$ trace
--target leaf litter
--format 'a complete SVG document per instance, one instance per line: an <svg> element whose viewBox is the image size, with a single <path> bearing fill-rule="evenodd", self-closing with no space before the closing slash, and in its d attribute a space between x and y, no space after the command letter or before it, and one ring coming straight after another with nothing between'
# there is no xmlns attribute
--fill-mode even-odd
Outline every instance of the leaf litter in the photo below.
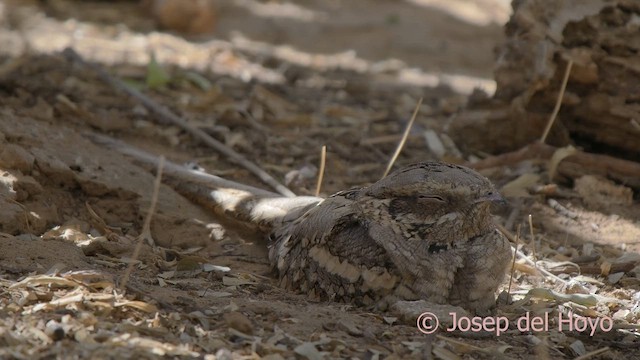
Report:
<svg viewBox="0 0 640 360"><path fill-rule="evenodd" d="M522 235L511 294L495 315L508 317L510 330L499 338L475 337L461 332L452 336L443 331L434 340L417 331L413 322L398 316L370 316L345 304L313 303L298 295L286 293L272 284L262 251L249 240L233 238L244 230L233 229L211 237L209 243L192 243L211 234L213 220L173 198L157 210L176 228L196 228L198 236L173 229L168 241L151 225L155 245L144 244L139 259L130 258L135 240L143 230L141 220L148 206L148 193L153 177L141 174L139 187L132 186L129 174L140 169L129 166L123 173L93 146L72 134L77 131L104 128L95 115L110 107L128 126L109 129L152 148L163 142L178 160L198 158L201 166L243 182L258 182L245 171L196 144L177 128L159 126L127 97L116 95L89 73L74 68L62 58L33 56L16 64L13 73L4 73L1 80L8 89L19 82L19 89L1 100L7 120L0 122L1 144L17 145L10 162L0 155L2 169L16 176L8 184L13 201L22 204L3 214L3 244L34 244L42 249L33 257L20 253L3 265L0 286L0 356L22 358L38 356L125 357L293 358L354 357L380 358L435 357L453 359L480 356L525 358L539 355L560 356L620 355L638 344L640 259L631 255L639 238L638 209L631 187L589 177L573 184L555 176L557 167L575 153L558 151L549 163L521 161L485 171L513 200L520 199L519 214L533 214L531 224L519 215L513 225L533 226L529 235ZM158 64L147 63L148 67L118 68L112 70L154 84L153 98L185 113L188 120L283 178L292 170L319 163L319 149L327 143L326 193L373 181L381 174L419 97L430 103L428 113L418 116L397 163L402 164L424 159L425 151L446 159L459 157L456 146L450 146L442 123L451 109L463 104L461 98L450 93L408 89L405 99L393 95L399 91L376 84L358 85L362 75L332 70L318 71L295 69L303 77L287 86L262 85L209 74L185 83L149 78ZM576 320L613 318L615 331L605 332L559 331L557 320L561 315ZM549 336L516 330L518 320L528 313L551 318ZM252 54L224 45L216 59L235 65L225 73L232 74L253 61ZM56 224L58 214L45 211L48 201L38 197L44 190L55 200L67 225ZM314 177L290 183L300 195L314 192ZM185 215L172 213L170 207L178 207L205 221L201 225L185 224ZM135 267L125 293L119 290L123 268L129 265ZM96 156L105 172L77 154L84 151ZM536 187L552 185L566 193L538 192ZM58 132L62 138L43 144L37 140ZM277 79L289 74L265 70L268 78ZM13 125L16 121L29 126L33 135ZM247 65L247 73L257 73L263 66ZM25 208L46 219L40 222ZM300 86L320 82L324 87ZM52 78L38 77L45 70ZM304 136L310 144L295 141Z"/></svg>

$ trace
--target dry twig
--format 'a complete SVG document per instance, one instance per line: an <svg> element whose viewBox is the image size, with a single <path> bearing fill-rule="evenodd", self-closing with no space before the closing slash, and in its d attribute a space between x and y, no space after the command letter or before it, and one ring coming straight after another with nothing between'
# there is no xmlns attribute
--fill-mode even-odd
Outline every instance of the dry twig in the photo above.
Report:
<svg viewBox="0 0 640 360"><path fill-rule="evenodd" d="M315 196L319 196L323 179L326 163L326 145L323 145L321 151L320 165L319 170L316 189L315 194Z"/></svg>
<svg viewBox="0 0 640 360"><path fill-rule="evenodd" d="M575 358L574 360L586 360L602 354L610 350L610 348L609 347L605 347L587 353L581 356Z"/></svg>
<svg viewBox="0 0 640 360"><path fill-rule="evenodd" d="M417 115L423 100L421 97L418 102L411 118L405 129L405 132L388 164L386 169L382 177L386 177L390 171L405 144Z"/></svg>
<svg viewBox="0 0 640 360"><path fill-rule="evenodd" d="M516 256L517 251L518 247L519 238L520 226L518 225L517 233L514 246L514 252L512 261L512 265L510 273L509 283L507 293L510 297L511 292L512 282L515 268Z"/></svg>
<svg viewBox="0 0 640 360"><path fill-rule="evenodd" d="M198 171L188 169L183 166L167 161L164 167L165 181L169 177L174 177L183 182L191 182L204 185L211 188L228 188L246 192L257 196L274 197L280 196L279 194L229 180L213 175ZM123 142L107 136L90 133L83 134L94 142L134 159L135 163L148 171L153 172L159 165L159 157L148 153Z"/></svg>
<svg viewBox="0 0 640 360"><path fill-rule="evenodd" d="M534 233L532 220L532 216L530 213L528 216L528 221L530 232L531 240L531 244L534 261L536 264L536 270L537 268L537 260L536 247Z"/></svg>
<svg viewBox="0 0 640 360"><path fill-rule="evenodd" d="M568 274L573 273L577 271L581 274L586 275L603 275L603 269L601 265L584 265L575 264L571 265L567 265L550 269L549 272L556 274ZM610 265L612 266L608 269L608 273L611 274L615 273L622 272L626 273L632 270L637 266L638 266L638 262L634 261L628 261L630 262L616 263Z"/></svg>
<svg viewBox="0 0 640 360"><path fill-rule="evenodd" d="M500 232L502 232L510 241L515 243L518 241L516 236L515 236L508 230L501 225L496 223L496 226ZM556 282L563 283L561 284L566 284L566 281L562 279L550 272L543 268L537 268L541 273L547 277L550 278ZM523 253L515 248L515 252L517 256L525 260L530 266L535 266L535 263L530 259Z"/></svg>
<svg viewBox="0 0 640 360"><path fill-rule="evenodd" d="M577 151L561 161L558 165L558 174L571 178L578 178L584 175L596 175L603 176L637 189L640 189L640 163L605 155L589 153L581 151ZM467 163L466 165L477 170L485 169L495 167L513 165L525 160L532 159L540 159L547 160L551 158L558 148L538 142L534 142L516 151L486 158L474 163Z"/></svg>
<svg viewBox="0 0 640 360"><path fill-rule="evenodd" d="M270 186L282 195L289 197L295 197L294 193L279 182L265 171L243 156L189 123L152 99L118 79L112 76L102 68L96 65L85 62L80 55L76 53L73 49L67 48L63 52L67 58L95 71L100 78L115 88L120 90L137 99L147 108L158 115L167 122L178 126L186 131L196 138L225 156L230 160L245 168L255 175L262 181Z"/></svg>
<svg viewBox="0 0 640 360"><path fill-rule="evenodd" d="M126 285L135 265L135 261L138 257L142 247L143 240L147 239L151 242L153 242L150 229L151 222L156 206L158 198L165 158L162 155L159 160L156 177L154 183L150 206L147 214L145 218L142 231L138 238L138 242L132 256L132 260L124 273L120 286L120 290L123 291L126 289Z"/></svg>
<svg viewBox="0 0 640 360"><path fill-rule="evenodd" d="M549 118L548 122L541 137L540 142L544 143L547 137L550 130L554 123L561 106L571 70L573 63L572 59L569 59L566 67L563 79L559 93L552 113Z"/></svg>
<svg viewBox="0 0 640 360"><path fill-rule="evenodd" d="M298 196L293 199L287 197L284 202L282 195L225 179L199 171L191 170L177 164L167 161L164 166L164 171L163 181L190 200L205 207L220 212L244 222L250 222L256 217L262 218L269 222L264 212L268 211L274 219L280 216L276 210L288 205L295 206L295 204L302 206L321 201L321 198L309 196ZM135 164L149 171L153 172L159 163L158 157L135 148L125 143L106 136L89 133L83 134L100 145L105 146L133 159Z"/></svg>

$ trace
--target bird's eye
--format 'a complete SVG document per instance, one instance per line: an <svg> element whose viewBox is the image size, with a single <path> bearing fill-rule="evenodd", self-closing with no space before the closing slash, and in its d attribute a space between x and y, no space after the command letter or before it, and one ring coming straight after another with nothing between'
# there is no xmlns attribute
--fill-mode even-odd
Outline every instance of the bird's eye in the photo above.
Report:
<svg viewBox="0 0 640 360"><path fill-rule="evenodd" d="M433 201L437 202L441 202L443 203L447 201L442 197L437 195L420 195L419 194L418 199L423 200Z"/></svg>

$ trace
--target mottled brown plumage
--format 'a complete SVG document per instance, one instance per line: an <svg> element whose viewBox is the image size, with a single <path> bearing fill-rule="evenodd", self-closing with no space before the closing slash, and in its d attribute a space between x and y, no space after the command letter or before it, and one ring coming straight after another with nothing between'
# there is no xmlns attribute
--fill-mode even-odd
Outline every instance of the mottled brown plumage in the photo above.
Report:
<svg viewBox="0 0 640 360"><path fill-rule="evenodd" d="M360 304L388 304L394 300L424 300L434 303L458 305L478 314L487 313L494 304L494 294L503 278L511 256L510 246L505 237L496 230L489 211L490 202L503 200L487 178L465 167L435 162L425 162L406 167L367 187L340 192L326 199L315 197L286 197L207 174L192 171L171 163L165 163L163 180L188 198L222 213L253 225L271 234L269 257L283 287L308 294L312 297L348 301ZM135 159L138 164L152 171L159 165L155 157L112 139L93 135L93 140Z"/></svg>
<svg viewBox="0 0 640 360"><path fill-rule="evenodd" d="M281 285L288 289L304 292L313 297L368 304L387 299L424 300L461 306L476 313L485 313L495 304L494 294L503 277L511 256L511 248L506 238L495 229L489 209L490 202L503 200L489 181L473 170L460 166L434 162L424 162L397 171L368 187L340 192L315 205L302 209L274 229L269 257L279 273Z"/></svg>

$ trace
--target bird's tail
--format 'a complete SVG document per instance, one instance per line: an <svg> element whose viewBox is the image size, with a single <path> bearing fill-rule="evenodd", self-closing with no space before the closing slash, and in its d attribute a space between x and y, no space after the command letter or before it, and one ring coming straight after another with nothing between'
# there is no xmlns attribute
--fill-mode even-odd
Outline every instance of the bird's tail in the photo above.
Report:
<svg viewBox="0 0 640 360"><path fill-rule="evenodd" d="M236 219L248 224L258 226L261 230L268 231L284 221L289 221L303 213L308 209L318 204L323 198L307 196L288 197L268 191L232 181L200 171L189 169L185 167L165 160L162 177L162 181L190 200L219 213ZM160 161L158 157L131 146L113 138L88 132L86 136L96 143L119 152L129 158L137 165L154 173L157 169Z"/></svg>

